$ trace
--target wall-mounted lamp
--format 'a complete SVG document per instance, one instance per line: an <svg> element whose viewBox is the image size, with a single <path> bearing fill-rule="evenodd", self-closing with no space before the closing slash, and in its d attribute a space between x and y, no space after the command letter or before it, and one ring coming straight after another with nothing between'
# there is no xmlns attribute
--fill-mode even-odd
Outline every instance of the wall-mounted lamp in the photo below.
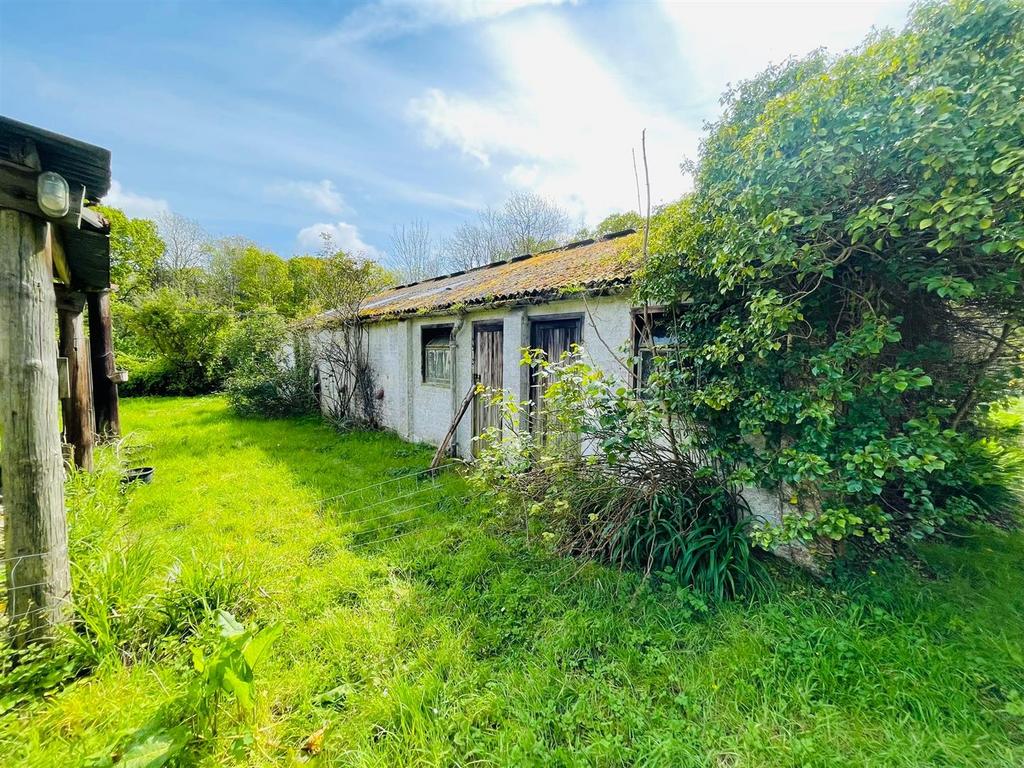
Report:
<svg viewBox="0 0 1024 768"><path fill-rule="evenodd" d="M70 206L70 192L68 183L60 174L50 171L39 173L37 180L37 204L45 215L52 218L61 218L68 213Z"/></svg>

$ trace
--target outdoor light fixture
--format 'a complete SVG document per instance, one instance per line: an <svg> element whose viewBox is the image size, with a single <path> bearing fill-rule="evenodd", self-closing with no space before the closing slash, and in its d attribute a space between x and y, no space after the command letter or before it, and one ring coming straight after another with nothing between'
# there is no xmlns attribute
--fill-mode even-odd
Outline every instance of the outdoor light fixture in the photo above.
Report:
<svg viewBox="0 0 1024 768"><path fill-rule="evenodd" d="M61 218L68 213L70 206L70 192L68 183L60 174L50 171L39 173L37 180L37 202L39 207L46 216L53 218Z"/></svg>

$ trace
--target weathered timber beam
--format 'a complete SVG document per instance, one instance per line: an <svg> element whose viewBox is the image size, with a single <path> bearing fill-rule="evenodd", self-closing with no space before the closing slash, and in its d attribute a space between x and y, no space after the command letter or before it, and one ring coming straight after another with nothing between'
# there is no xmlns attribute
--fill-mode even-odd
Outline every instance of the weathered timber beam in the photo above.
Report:
<svg viewBox="0 0 1024 768"><path fill-rule="evenodd" d="M448 447L461 421L475 397L479 377L474 375L472 383L456 413L444 437L440 443L429 467L431 472L436 472L440 465L448 449Z"/></svg>
<svg viewBox="0 0 1024 768"><path fill-rule="evenodd" d="M0 421L3 437L0 459L3 469L5 519L6 601L14 645L21 646L50 637L53 626L66 620L70 614L70 577L63 489L64 476L57 411L57 347L54 331L55 300L52 267L45 221L17 211L0 209Z"/></svg>
<svg viewBox="0 0 1024 768"><path fill-rule="evenodd" d="M68 397L61 400L65 440L72 448L72 455L76 466L86 471L91 471L93 467L93 449L95 437L95 419L93 405L93 385L91 372L90 349L85 336L83 313L86 305L86 296L57 284L56 289L59 337L58 342L59 355L68 359Z"/></svg>
<svg viewBox="0 0 1024 768"><path fill-rule="evenodd" d="M53 261L55 279L66 285L70 285L72 279L70 267L63 243L58 231L57 227L48 227L47 229Z"/></svg>
<svg viewBox="0 0 1024 768"><path fill-rule="evenodd" d="M93 401L96 431L99 435L120 436L119 401L113 343L112 322L109 290L87 292L87 298L89 325L89 336L93 385Z"/></svg>

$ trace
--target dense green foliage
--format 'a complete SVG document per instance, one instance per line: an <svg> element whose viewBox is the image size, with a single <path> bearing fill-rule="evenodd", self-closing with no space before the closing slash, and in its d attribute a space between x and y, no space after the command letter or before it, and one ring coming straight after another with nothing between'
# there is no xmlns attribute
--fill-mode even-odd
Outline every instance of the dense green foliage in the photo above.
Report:
<svg viewBox="0 0 1024 768"><path fill-rule="evenodd" d="M573 239L595 238L629 229L640 231L644 226L644 219L640 214L634 211L625 211L627 212L613 213L608 215L593 228L584 228L577 232Z"/></svg>
<svg viewBox="0 0 1024 768"><path fill-rule="evenodd" d="M122 319L118 343L124 345L127 356L120 358L123 365L127 364L130 376L127 394L153 393L191 394L211 391L219 386L224 372L224 345L234 320L231 312L210 299L184 295L172 288L164 287L142 297L127 309L119 308L117 317Z"/></svg>
<svg viewBox="0 0 1024 768"><path fill-rule="evenodd" d="M917 538L993 512L984 502L998 478L990 472L992 444L985 442L984 410L1007 393L1008 380L1018 376L1024 314L1024 5L1017 0L957 1L919 5L903 34L879 36L837 60L820 53L776 67L726 93L723 114L702 144L693 195L665 210L652 234L653 260L641 292L644 299L672 308L679 344L665 353L656 383L669 411L694 415L703 426L701 444L733 480L782 489L792 505L780 526L766 526L760 538L765 547L795 539L829 550L831 542L856 537L876 542Z"/></svg>
<svg viewBox="0 0 1024 768"><path fill-rule="evenodd" d="M208 239L195 223L171 216L159 225L150 220L130 218L117 209L102 208L111 225L112 281L116 286L112 304L118 365L129 372L129 381L121 388L124 394L198 394L220 390L231 381L253 393L268 395L277 405L269 409L249 408L249 412L281 412L281 399L272 391L282 372L280 346L267 343L287 340L287 323L330 309L347 311L353 286L359 286L361 298L393 282L393 276L372 260L349 256L325 238L321 254L286 260L243 238ZM161 226L168 226L167 243L161 235ZM289 378L284 385L298 384Z"/></svg>
<svg viewBox="0 0 1024 768"><path fill-rule="evenodd" d="M265 318L252 317L243 322L238 346L246 345L245 353L235 365L227 382L226 393L233 408L239 414L250 416L275 417L304 415L319 412L315 391L314 367L317 362L313 360L309 341L303 333L291 333L279 319L272 315ZM245 333L251 329L252 335Z"/></svg>
<svg viewBox="0 0 1024 768"><path fill-rule="evenodd" d="M692 451L679 450L684 424L665 420L659 404L584 361L578 349L553 362L539 350L525 350L522 364L533 368L533 376L547 384L538 400L516 401L503 390L478 393L500 407L501 419L482 436L474 477L475 485L504 513L509 525L538 535L558 553L592 558L680 584L716 601L742 594L754 584L761 569L750 553L749 516L741 498L713 476L705 460ZM539 421L545 425L542 434L529 426Z"/></svg>
<svg viewBox="0 0 1024 768"><path fill-rule="evenodd" d="M662 580L681 583L701 595L719 600L744 593L755 584L754 577L760 571L751 553L748 519L737 518L730 506L731 498L713 488L690 485L684 488L662 490L654 494L641 505L628 510L620 526L606 528L608 560L636 570L652 572Z"/></svg>
<svg viewBox="0 0 1024 768"><path fill-rule="evenodd" d="M710 610L694 593L663 579L653 588L635 575L543 555L517 538L489 531L490 509L476 505L457 476L397 501L373 488L362 502L322 510L315 500L394 480L428 462L431 452L374 432L340 435L313 420L258 421L235 418L221 399L197 399L129 399L122 404L124 427L145 449L132 460L156 465L155 483L121 494L117 480L98 486L77 478L71 491L73 559L82 566L141 543L148 551L144 593L154 595L150 627L86 673L54 688L61 666L24 665L16 673L51 691L0 713L0 751L4 763L32 768L83 764L85 757L175 752L177 766L384 765L823 766L1009 766L1024 763L1024 673L1018 638L1024 636L1024 542L1020 534L989 535L921 548L923 576L895 561L824 586L784 573L749 602L735 601ZM191 646L199 644L206 658L218 652L220 628L206 618L220 606L254 630L281 622L284 630L255 667L251 721L224 700L216 737L198 724ZM352 534L398 519L405 536L373 545L386 532ZM11 673L0 678L0 701L15 682Z"/></svg>
<svg viewBox="0 0 1024 768"><path fill-rule="evenodd" d="M99 205L98 210L109 220L110 228L111 283L116 286L118 295L125 299L151 289L157 279L158 270L165 253L165 245L158 232L156 224L151 220L130 218L117 209Z"/></svg>

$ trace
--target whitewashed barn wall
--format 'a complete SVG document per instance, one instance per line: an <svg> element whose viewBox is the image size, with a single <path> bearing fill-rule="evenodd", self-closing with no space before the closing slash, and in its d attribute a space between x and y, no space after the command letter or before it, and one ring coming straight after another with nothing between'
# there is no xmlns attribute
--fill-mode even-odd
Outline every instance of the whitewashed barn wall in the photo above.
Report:
<svg viewBox="0 0 1024 768"><path fill-rule="evenodd" d="M530 345L530 320L539 320L550 316L577 315L582 318L582 345L586 361L627 382L629 373L615 359L625 360L630 342L632 308L627 295L553 301L529 306L472 311L455 315L437 315L374 323L367 326L367 350L379 397L377 404L381 425L412 441L436 444L441 441L472 381L473 324L501 319L503 326L503 377L505 390L522 401L528 397L528 378L520 363L523 348ZM421 337L424 328L444 324L454 325L453 384L445 386L422 382ZM458 456L467 457L472 454L472 420L467 413L456 434L454 447ZM330 413L337 399L337 386L321 363L322 404L325 413Z"/></svg>

